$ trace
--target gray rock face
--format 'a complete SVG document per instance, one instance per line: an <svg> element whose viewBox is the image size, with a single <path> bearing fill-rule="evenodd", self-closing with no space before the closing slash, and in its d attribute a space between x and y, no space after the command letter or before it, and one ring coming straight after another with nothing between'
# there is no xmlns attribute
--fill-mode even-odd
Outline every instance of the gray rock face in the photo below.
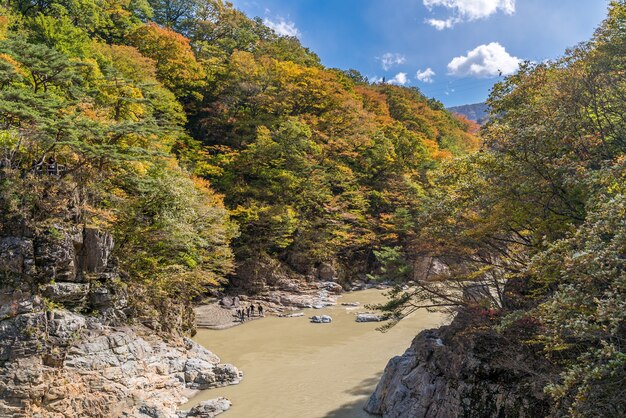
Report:
<svg viewBox="0 0 626 418"><path fill-rule="evenodd" d="M114 246L113 237L108 233L92 228L84 228L82 235L83 235L82 244L76 250L77 265L80 271L99 273L104 271L108 265L110 256Z"/></svg>
<svg viewBox="0 0 626 418"><path fill-rule="evenodd" d="M0 322L0 416L112 416L145 417L214 416L226 409L229 402L221 400L200 407L191 415L179 415L176 406L187 401L186 394L189 389L204 389L239 383L243 376L233 365L221 364L217 356L187 338L166 342L143 327L125 328L107 326L100 321L67 311L55 311L48 313L33 313L21 315Z"/></svg>
<svg viewBox="0 0 626 418"><path fill-rule="evenodd" d="M109 234L90 228L56 225L41 231L30 231L27 237L0 237L0 417L152 417L177 418L185 416L213 417L231 406L227 400L220 399L202 405L186 414L178 414L177 406L187 401L187 396L191 391L239 383L243 375L234 366L220 363L219 357L190 340L171 333L166 341L144 326L126 327L127 295L110 255L114 244ZM97 316L85 316L67 309L94 312ZM66 308L51 310L51 301Z"/></svg>
<svg viewBox="0 0 626 418"><path fill-rule="evenodd" d="M55 302L61 303L67 306L76 306L86 301L89 293L89 284L85 283L59 282L51 283L44 286L41 293L47 298Z"/></svg>
<svg viewBox="0 0 626 418"><path fill-rule="evenodd" d="M33 265L36 265L39 276L45 281L51 280L69 282L84 282L86 275L105 272L110 265L110 255L114 246L113 238L110 234L93 228L53 226L46 231L37 235L31 244L34 248ZM27 251L23 250L23 254L27 254Z"/></svg>
<svg viewBox="0 0 626 418"><path fill-rule="evenodd" d="M411 346L405 353L390 360L379 383L364 408L367 412L390 418L421 417L436 418L461 417L533 417L548 416L549 404L543 389L546 382L539 377L535 367L545 367L541 353L520 350L521 344L512 344L505 338L493 332L461 332L464 328L455 323L459 317L451 325L421 332L414 340Z"/></svg>
<svg viewBox="0 0 626 418"><path fill-rule="evenodd" d="M0 272L6 274L12 273L18 275L26 275L34 273L34 250L33 241L29 239L17 237L2 237L0 240Z"/></svg>
<svg viewBox="0 0 626 418"><path fill-rule="evenodd" d="M82 241L82 234L76 230L66 231L56 227L50 227L48 233L40 234L35 241L35 261L39 275L44 280L75 281L77 277L75 245L78 246Z"/></svg>
<svg viewBox="0 0 626 418"><path fill-rule="evenodd" d="M222 298L220 301L220 305L230 308L239 308L240 306L240 301L239 297L235 296L236 297L230 297L229 296Z"/></svg>
<svg viewBox="0 0 626 418"><path fill-rule="evenodd" d="M41 307L41 301L39 297L34 297L31 293L20 290L7 287L0 288L0 321L22 314L29 313Z"/></svg>

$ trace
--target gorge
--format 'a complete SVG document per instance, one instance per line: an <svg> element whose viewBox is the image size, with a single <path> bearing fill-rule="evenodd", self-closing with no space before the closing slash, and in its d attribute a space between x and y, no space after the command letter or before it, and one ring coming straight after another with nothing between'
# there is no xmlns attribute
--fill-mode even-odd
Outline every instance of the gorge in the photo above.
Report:
<svg viewBox="0 0 626 418"><path fill-rule="evenodd" d="M267 18L251 18L223 0L10 0L0 3L0 417L108 417L165 418L229 416L254 417L362 417L371 412L386 417L626 417L623 383L626 369L626 1L613 1L592 37L550 60L521 61L494 41L452 59L448 77L462 71L494 81L486 105L491 114L482 126L447 110L441 101L426 96L402 71L389 80L325 66L320 57ZM430 19L431 40L439 40L446 26L475 24L488 16L468 16L459 0L456 20ZM226 318L227 326L238 323L234 313L252 303L264 306L266 317L224 330L202 329ZM508 70L491 72L472 61L487 57L505 58ZM384 69L402 65L408 57L388 52L375 58ZM426 86L436 73L429 67L414 76ZM514 0L499 9L513 20Z"/></svg>

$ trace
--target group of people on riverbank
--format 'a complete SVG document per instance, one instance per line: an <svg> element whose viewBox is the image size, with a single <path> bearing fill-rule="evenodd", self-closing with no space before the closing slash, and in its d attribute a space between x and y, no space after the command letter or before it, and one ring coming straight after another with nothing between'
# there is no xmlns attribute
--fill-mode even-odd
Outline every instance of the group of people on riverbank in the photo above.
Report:
<svg viewBox="0 0 626 418"><path fill-rule="evenodd" d="M255 316L255 310L259 317L264 317L264 310L263 306L259 304L257 308L252 304L244 308L238 309L236 312L236 316L242 323L245 322L246 318L249 319Z"/></svg>

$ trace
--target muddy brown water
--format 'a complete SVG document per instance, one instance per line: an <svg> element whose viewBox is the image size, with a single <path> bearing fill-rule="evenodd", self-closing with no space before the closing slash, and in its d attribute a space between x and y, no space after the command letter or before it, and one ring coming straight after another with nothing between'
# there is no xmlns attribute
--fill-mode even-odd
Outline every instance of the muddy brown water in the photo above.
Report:
<svg viewBox="0 0 626 418"><path fill-rule="evenodd" d="M363 305L385 301L381 290L370 289L346 294L338 299L338 305L319 310L303 309L304 317L288 318L269 317L225 330L200 330L194 339L219 356L222 362L231 363L244 372L244 380L238 385L203 391L189 401L183 408L188 408L204 400L225 396L233 402L232 408L221 416L225 418L352 418L372 417L361 409L375 387L389 359L404 352L419 331L441 325L447 320L445 316L423 310L416 312L386 333L375 330L381 323L355 323L356 313L366 311ZM309 323L309 317L314 315L330 315L334 321L329 324ZM360 302L361 306L354 308L339 306L343 302Z"/></svg>

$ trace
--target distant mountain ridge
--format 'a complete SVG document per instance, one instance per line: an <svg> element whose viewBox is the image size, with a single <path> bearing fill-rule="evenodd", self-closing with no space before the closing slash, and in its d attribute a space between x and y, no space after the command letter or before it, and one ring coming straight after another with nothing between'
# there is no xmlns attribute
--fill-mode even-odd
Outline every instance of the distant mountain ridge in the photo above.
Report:
<svg viewBox="0 0 626 418"><path fill-rule="evenodd" d="M460 114L466 117L471 120L475 121L481 125L485 123L489 120L489 108L487 104L483 102L479 103L457 106L448 108L449 111Z"/></svg>

